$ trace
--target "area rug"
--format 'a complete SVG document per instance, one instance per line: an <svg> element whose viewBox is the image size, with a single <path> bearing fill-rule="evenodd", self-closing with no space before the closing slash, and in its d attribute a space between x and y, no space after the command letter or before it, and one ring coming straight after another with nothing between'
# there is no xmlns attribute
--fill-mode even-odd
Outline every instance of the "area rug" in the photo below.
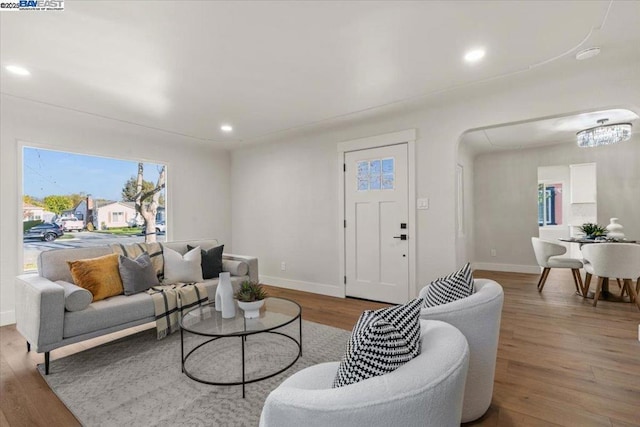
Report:
<svg viewBox="0 0 640 427"><path fill-rule="evenodd" d="M54 392L84 426L173 426L177 425L204 426L257 426L265 399L276 386L295 372L321 362L341 360L350 332L303 320L303 355L290 369L269 379L246 385L246 397L242 399L242 386L216 386L199 383L189 378L181 372L180 334L176 333L158 342L154 328L66 357L51 361L50 374L44 376L42 364L37 368ZM187 365L190 370L210 381L227 381L241 378L240 338L229 338L207 344L190 358ZM271 334L259 334L246 338L246 371L248 379L275 372L293 360L296 347L290 340ZM192 348L204 340L185 334L185 349ZM290 335L297 336L298 327L297 322L282 329Z"/></svg>

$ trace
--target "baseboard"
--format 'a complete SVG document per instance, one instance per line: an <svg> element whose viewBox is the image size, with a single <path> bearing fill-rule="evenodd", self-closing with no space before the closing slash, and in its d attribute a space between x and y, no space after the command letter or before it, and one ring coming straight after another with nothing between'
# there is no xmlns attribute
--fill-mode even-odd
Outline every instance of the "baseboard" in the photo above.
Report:
<svg viewBox="0 0 640 427"><path fill-rule="evenodd" d="M344 288L322 283L294 280L271 276L259 275L260 282L273 286L289 289L302 291L341 298L345 298Z"/></svg>
<svg viewBox="0 0 640 427"><path fill-rule="evenodd" d="M507 264L487 263L483 263L474 262L472 265L472 269L477 270L485 270L507 272L525 273L536 274L540 274L541 270L539 266L525 265Z"/></svg>
<svg viewBox="0 0 640 427"><path fill-rule="evenodd" d="M3 326L12 324L16 323L15 315L15 311L11 310L12 311L8 311L0 312L0 326Z"/></svg>

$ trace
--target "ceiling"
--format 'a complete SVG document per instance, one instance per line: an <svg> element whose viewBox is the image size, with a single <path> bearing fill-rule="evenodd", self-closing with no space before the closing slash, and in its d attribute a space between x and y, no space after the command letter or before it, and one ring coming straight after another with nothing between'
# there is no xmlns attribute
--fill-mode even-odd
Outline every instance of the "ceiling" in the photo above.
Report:
<svg viewBox="0 0 640 427"><path fill-rule="evenodd" d="M22 98L181 135L222 146L244 142L379 107L445 92L483 81L529 72L550 62L574 69L576 50L594 46L603 47L601 55L584 62L585 66L606 61L610 66L640 59L640 2L596 1L483 1L367 2L345 1L324 2L110 1L66 1L64 11L0 13L1 91L5 96ZM486 58L470 65L462 59L467 50L479 47L486 48ZM31 76L14 76L4 67L15 63L30 70ZM235 131L226 134L219 129L224 122L233 125Z"/></svg>
<svg viewBox="0 0 640 427"><path fill-rule="evenodd" d="M597 120L608 119L607 124L632 123L632 134L640 132L640 118L635 112L625 109L610 109L530 121L480 129L470 130L461 137L460 143L466 145L474 155L478 155L496 151L530 148L566 143L576 144L576 133L582 130L598 126Z"/></svg>

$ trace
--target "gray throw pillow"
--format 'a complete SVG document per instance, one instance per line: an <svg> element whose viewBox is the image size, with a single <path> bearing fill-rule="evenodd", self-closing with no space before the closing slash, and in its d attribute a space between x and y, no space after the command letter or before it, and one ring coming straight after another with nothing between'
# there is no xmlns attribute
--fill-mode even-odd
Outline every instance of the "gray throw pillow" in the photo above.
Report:
<svg viewBox="0 0 640 427"><path fill-rule="evenodd" d="M68 282L60 280L55 282L64 288L64 293L65 309L70 312L83 310L89 306L93 299L93 294L88 290Z"/></svg>
<svg viewBox="0 0 640 427"><path fill-rule="evenodd" d="M159 284L152 262L148 253L144 252L135 259L128 258L121 255L119 257L119 271L122 281L125 295L132 295L146 290L154 286Z"/></svg>

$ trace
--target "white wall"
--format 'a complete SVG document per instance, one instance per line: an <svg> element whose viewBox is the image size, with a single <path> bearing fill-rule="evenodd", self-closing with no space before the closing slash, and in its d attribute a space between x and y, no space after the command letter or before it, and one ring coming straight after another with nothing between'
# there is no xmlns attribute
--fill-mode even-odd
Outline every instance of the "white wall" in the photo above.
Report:
<svg viewBox="0 0 640 427"><path fill-rule="evenodd" d="M181 240L196 238L217 238L228 246L224 249L231 250L230 186L230 156L226 151L216 150L183 137L94 116L62 109L2 95L0 115L1 120L0 151L1 197L0 218L0 324L12 323L14 319L14 277L21 272L22 251L21 156L18 150L19 140L47 148L97 155L137 160L141 159L167 164L167 175L168 239Z"/></svg>
<svg viewBox="0 0 640 427"><path fill-rule="evenodd" d="M640 100L640 78L634 65L613 70L585 72L577 64L574 76L556 74L552 64L513 81L509 78L404 104L322 123L312 128L273 135L258 145L235 150L232 154L232 237L235 251L259 256L261 275L269 276L269 282L305 289L332 289L335 294L343 287L337 256L340 238L337 202L339 169L336 160L336 145L342 141L413 128L417 129L416 154L416 196L430 198L430 210L417 210L417 289L434 278L452 271L462 256L456 249L455 210L455 169L459 136L469 129L611 106L626 106L640 112L634 104ZM537 233L536 186L532 187L531 194L523 194L519 185L514 198L501 204L508 210L501 210L486 203L487 198L499 199L504 190L495 186L482 186L482 175L475 171L481 182L475 182L475 206L485 217L495 215L491 223L476 222L474 247L482 252L485 245L496 245L503 262L529 263L529 247L522 247L518 236L510 237L510 229L497 230L491 224L504 216L525 218L524 231L526 242ZM537 182L537 164L528 170L523 159L504 165L497 159L491 162L501 180L510 183L516 175ZM280 261L287 262L287 271L280 271ZM469 239L464 245L473 245Z"/></svg>
<svg viewBox="0 0 640 427"><path fill-rule="evenodd" d="M464 225L464 231L462 235L457 232L456 239L456 265L461 266L474 259L474 159L473 153L462 143L458 148L457 163L463 167L463 187L464 199L463 203ZM456 229L458 228L456 223Z"/></svg>
<svg viewBox="0 0 640 427"><path fill-rule="evenodd" d="M640 239L640 148L640 134L635 134L630 141L610 146L584 149L570 143L525 150L514 150L477 156L475 164L476 230L475 261L485 268L484 264L510 266L513 271L537 271L537 266L529 238L538 234L537 217L537 171L539 166L596 162L597 166L597 188L598 224L607 225L610 217L618 217L628 238ZM490 257L490 248L496 248L497 257Z"/></svg>

